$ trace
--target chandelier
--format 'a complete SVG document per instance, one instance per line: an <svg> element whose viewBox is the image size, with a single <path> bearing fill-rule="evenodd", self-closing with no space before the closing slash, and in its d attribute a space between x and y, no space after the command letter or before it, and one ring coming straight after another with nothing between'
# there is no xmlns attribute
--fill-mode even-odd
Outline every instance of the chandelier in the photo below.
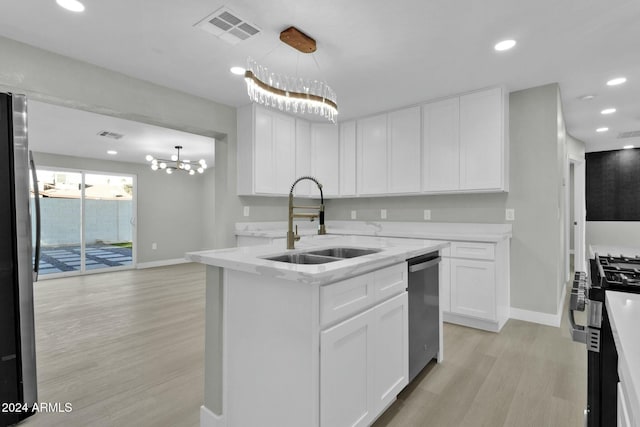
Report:
<svg viewBox="0 0 640 427"><path fill-rule="evenodd" d="M177 155L172 155L170 160L167 159L155 158L151 155L146 155L146 160L151 163L151 169L155 171L158 170L165 170L167 174L171 174L176 170L183 171L193 176L196 172L202 174L207 167L206 160L201 159L197 162L192 162L189 160L180 160L180 150L184 147L180 146L176 146L173 148L177 149Z"/></svg>
<svg viewBox="0 0 640 427"><path fill-rule="evenodd" d="M337 98L335 92L325 83L321 81L292 77L271 72L267 68L257 64L253 59L249 57L247 69L244 74L249 98L254 102L275 108L287 112L316 114L324 117L334 124L338 115ZM303 53L311 53L316 51L316 41L292 26L280 34L280 40Z"/></svg>

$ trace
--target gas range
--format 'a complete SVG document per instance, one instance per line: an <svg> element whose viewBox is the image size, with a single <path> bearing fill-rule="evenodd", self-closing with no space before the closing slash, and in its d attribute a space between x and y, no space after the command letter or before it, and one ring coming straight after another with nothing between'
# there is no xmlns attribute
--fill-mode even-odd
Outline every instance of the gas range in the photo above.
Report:
<svg viewBox="0 0 640 427"><path fill-rule="evenodd" d="M618 381L617 366L618 357L605 302L606 293L610 291L640 293L640 256L616 256L595 254L595 258L590 260L590 277L584 272L576 272L571 292L568 315L571 335L574 341L586 344L588 373L587 408L585 412L587 427L607 427L617 425L617 385ZM586 311L586 325L580 325L575 323L574 311Z"/></svg>
<svg viewBox="0 0 640 427"><path fill-rule="evenodd" d="M600 280L597 285L605 289L625 292L640 293L640 256L633 257L617 256L608 255L604 256L596 254L596 258L597 274L593 276Z"/></svg>

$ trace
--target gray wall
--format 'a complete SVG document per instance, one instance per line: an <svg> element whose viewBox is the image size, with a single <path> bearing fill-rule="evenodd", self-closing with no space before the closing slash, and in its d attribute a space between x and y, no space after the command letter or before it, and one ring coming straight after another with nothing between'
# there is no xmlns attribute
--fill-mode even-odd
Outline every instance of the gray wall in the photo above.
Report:
<svg viewBox="0 0 640 427"><path fill-rule="evenodd" d="M599 245L625 247L640 248L640 222L620 221L590 221L586 223L586 241L587 245Z"/></svg>
<svg viewBox="0 0 640 427"><path fill-rule="evenodd" d="M128 76L8 39L0 36L0 50L2 57L0 64L0 90L26 94L31 99L152 124L216 138L216 152L215 173L205 174L205 183L201 195L207 202L201 205L203 246L208 248L227 246L234 243L232 225L241 210L239 201L235 194L235 158L236 112L234 108ZM166 228L179 224L180 217L169 219ZM221 203L214 203L217 192Z"/></svg>
<svg viewBox="0 0 640 427"><path fill-rule="evenodd" d="M358 220L380 220L380 208L386 208L389 221L422 221L424 209L430 209L433 222L505 223L505 207L514 208L513 237L511 244L511 307L553 314L558 312L558 293L562 287L563 245L560 212L564 210L564 195L562 185L562 163L566 163L564 143L559 137L559 91L556 83L516 92L510 93L510 192L498 194L442 195L329 200L327 204L327 220L350 220L351 209L357 210Z"/></svg>
<svg viewBox="0 0 640 427"><path fill-rule="evenodd" d="M207 193L207 174L190 176L185 174L175 174L169 175L152 171L148 165L65 156L42 153L34 153L34 159L38 168L56 167L77 170L100 171L136 175L137 211L137 246L137 261L141 263L171 259L183 258L185 252L206 249L207 241L202 232L203 225L206 221L203 194ZM157 242L157 250L151 250L152 242Z"/></svg>

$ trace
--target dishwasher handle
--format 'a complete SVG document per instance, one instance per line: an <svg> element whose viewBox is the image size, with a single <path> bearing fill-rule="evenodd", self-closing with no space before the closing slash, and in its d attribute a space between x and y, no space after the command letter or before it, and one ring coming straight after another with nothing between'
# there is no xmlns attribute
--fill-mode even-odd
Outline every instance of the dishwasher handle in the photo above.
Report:
<svg viewBox="0 0 640 427"><path fill-rule="evenodd" d="M436 265L440 262L441 258L442 257L437 257L422 263L411 265L409 267L409 272L412 273L426 269L432 267Z"/></svg>

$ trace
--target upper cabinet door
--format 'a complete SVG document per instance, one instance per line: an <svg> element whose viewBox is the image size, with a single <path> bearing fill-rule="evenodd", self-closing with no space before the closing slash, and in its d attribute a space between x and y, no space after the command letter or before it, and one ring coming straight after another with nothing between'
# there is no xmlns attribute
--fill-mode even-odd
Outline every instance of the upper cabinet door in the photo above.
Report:
<svg viewBox="0 0 640 427"><path fill-rule="evenodd" d="M383 194L388 192L387 155L387 114L382 114L357 121L357 150L358 154L357 165L357 182L358 194L363 195Z"/></svg>
<svg viewBox="0 0 640 427"><path fill-rule="evenodd" d="M295 119L284 115L276 114L274 122L274 130L273 143L274 154L273 171L275 179L275 194L288 194L291 185L295 178ZM260 157L255 160L260 162Z"/></svg>
<svg viewBox="0 0 640 427"><path fill-rule="evenodd" d="M421 189L421 130L420 107L414 107L392 112L388 116L388 193L418 193Z"/></svg>
<svg viewBox="0 0 640 427"><path fill-rule="evenodd" d="M340 141L340 196L356 196L356 121L340 122L340 133L339 137Z"/></svg>
<svg viewBox="0 0 640 427"><path fill-rule="evenodd" d="M253 188L256 193L270 194L276 191L274 170L273 166L275 158L274 145L274 116L267 111L259 108L255 109L254 133L255 135L253 143L254 153L253 157L254 167L254 183Z"/></svg>
<svg viewBox="0 0 640 427"><path fill-rule="evenodd" d="M501 88L497 88L460 96L460 189L465 190L504 189L503 178L505 173L504 124L504 102Z"/></svg>
<svg viewBox="0 0 640 427"><path fill-rule="evenodd" d="M296 155L295 170L295 178L312 175L311 158L311 130L310 123L304 120L296 119L296 130L295 151ZM311 195L315 188L315 184L311 187L311 182L307 180L303 180L296 185L295 191L294 195L305 197Z"/></svg>
<svg viewBox="0 0 640 427"><path fill-rule="evenodd" d="M335 196L339 194L339 157L340 153L339 144L339 126L332 124L323 124L313 123L311 126L311 162L312 172L314 176L323 186L323 192L325 196ZM311 194L319 197L319 191L312 183Z"/></svg>
<svg viewBox="0 0 640 427"><path fill-rule="evenodd" d="M437 102L426 104L422 106L423 119L423 190L429 192L459 190L460 186L459 175L459 99L458 97Z"/></svg>

